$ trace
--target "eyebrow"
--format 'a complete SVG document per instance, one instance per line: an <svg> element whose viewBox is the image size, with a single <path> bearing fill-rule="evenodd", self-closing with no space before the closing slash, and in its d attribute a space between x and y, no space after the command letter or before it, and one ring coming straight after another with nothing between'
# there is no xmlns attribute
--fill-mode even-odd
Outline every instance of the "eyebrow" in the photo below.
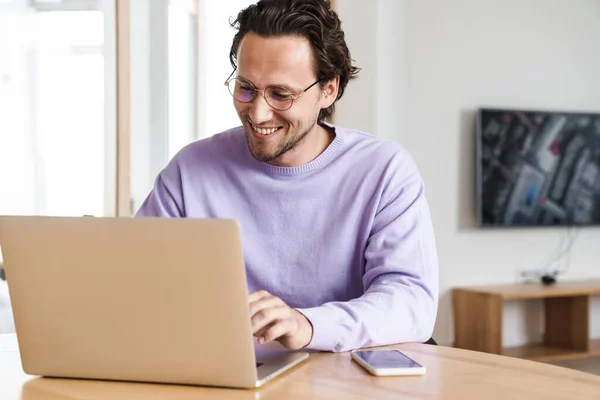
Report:
<svg viewBox="0 0 600 400"><path fill-rule="evenodd" d="M275 86L284 88L288 90L292 93L297 93L302 91L302 89L300 88L294 88L289 86L289 85L284 84L280 84L274 83L276 84L268 84L267 87L270 86ZM256 88L256 86L253 82L246 78L240 75L237 75L238 78L243 80L251 84Z"/></svg>

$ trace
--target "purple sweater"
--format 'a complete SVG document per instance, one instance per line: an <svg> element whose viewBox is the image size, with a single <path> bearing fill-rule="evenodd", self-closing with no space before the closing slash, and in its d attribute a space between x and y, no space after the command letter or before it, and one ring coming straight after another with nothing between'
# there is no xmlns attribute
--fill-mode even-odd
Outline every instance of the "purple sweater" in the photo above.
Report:
<svg viewBox="0 0 600 400"><path fill-rule="evenodd" d="M425 342L432 333L437 312L438 292L438 261L433 230L422 179L410 155L397 143L381 140L360 132L331 125L336 129L335 139L321 155L309 163L298 167L279 167L255 160L249 152L243 128L239 127L190 144L180 151L159 175L152 190L136 215L145 216L236 219L240 224L249 291L266 290L302 313L312 322L314 333L308 349L336 351L411 341Z"/></svg>

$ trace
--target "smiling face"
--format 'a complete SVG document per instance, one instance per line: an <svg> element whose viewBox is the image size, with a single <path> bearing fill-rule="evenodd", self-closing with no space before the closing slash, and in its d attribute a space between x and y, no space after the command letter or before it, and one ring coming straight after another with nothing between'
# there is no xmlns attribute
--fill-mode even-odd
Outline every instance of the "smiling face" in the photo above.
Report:
<svg viewBox="0 0 600 400"><path fill-rule="evenodd" d="M335 100L337 93L337 79L327 82L324 87L318 83L303 93L301 93L318 79L314 72L312 52L309 42L304 37L290 36L264 38L251 32L244 36L239 48L237 58L238 62L237 79L252 85L259 91L253 101L245 103L234 100L236 110L245 129L250 152L257 160L280 166L297 166L305 164L318 156L324 149L323 144L329 141L329 133L316 123L320 109L329 107ZM292 107L284 111L279 111L270 106L265 99L262 90L269 86L279 86L300 97L294 101Z"/></svg>

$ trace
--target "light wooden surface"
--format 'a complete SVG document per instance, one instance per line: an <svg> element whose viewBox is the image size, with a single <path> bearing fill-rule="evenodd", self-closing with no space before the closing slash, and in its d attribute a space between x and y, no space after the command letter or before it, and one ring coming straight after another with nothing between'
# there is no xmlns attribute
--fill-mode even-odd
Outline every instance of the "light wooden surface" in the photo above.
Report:
<svg viewBox="0 0 600 400"><path fill-rule="evenodd" d="M600 377L569 369L531 361L451 348L418 344L404 344L390 347L399 349L425 366L428 372L423 376L409 377L373 377L351 360L349 353L322 353L312 354L309 360L256 390L242 390L153 384L41 378L28 376L22 373L18 351L0 351L0 398L4 400L36 400L59 399L69 400L100 399L277 399L494 399L566 399L598 399L600 391Z"/></svg>
<svg viewBox="0 0 600 400"><path fill-rule="evenodd" d="M586 280L582 281L559 282L555 285L545 286L540 283L526 284L511 284L455 288L453 292L455 347L540 361L551 361L591 357L600 354L599 343L589 339L590 311L590 296L600 295L600 280ZM511 348L503 347L502 340L503 306L505 301L544 299L544 342Z"/></svg>
<svg viewBox="0 0 600 400"><path fill-rule="evenodd" d="M554 297L566 297L588 295L600 295L600 279L590 279L592 280L574 281L559 281L555 284L546 286L539 283L505 284L497 285L487 285L468 287L458 287L455 290L479 293L490 295L497 295L505 300L528 299L538 299Z"/></svg>

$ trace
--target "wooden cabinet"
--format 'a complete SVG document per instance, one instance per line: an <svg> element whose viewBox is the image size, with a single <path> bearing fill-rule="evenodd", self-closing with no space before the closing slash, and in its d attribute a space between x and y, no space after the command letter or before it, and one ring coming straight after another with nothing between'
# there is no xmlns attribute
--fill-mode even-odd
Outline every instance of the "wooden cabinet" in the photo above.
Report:
<svg viewBox="0 0 600 400"><path fill-rule="evenodd" d="M600 280L587 280L585 281L567 281L548 286L537 283L512 284L455 288L453 294L455 347L540 361L551 361L565 359L582 358L592 356L600 356L600 339L591 341L589 336L590 324L590 296L600 295ZM543 342L516 347L504 347L502 342L503 314L504 301L515 300L530 300L533 299L544 299L544 335Z"/></svg>

